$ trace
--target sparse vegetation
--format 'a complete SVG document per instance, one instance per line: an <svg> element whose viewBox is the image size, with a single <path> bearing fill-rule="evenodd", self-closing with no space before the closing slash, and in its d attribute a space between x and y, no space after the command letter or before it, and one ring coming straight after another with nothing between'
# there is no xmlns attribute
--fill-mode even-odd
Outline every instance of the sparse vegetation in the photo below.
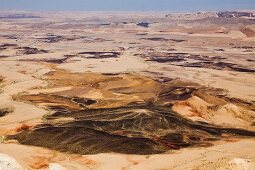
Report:
<svg viewBox="0 0 255 170"><path fill-rule="evenodd" d="M0 108L0 117L2 117L8 114L9 113L13 112L14 110L14 108L10 107L6 108Z"/></svg>

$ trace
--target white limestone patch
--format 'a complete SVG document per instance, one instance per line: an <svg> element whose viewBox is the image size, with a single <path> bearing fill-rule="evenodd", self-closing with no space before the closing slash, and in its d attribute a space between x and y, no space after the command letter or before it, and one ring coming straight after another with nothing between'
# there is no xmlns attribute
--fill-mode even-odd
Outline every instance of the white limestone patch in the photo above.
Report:
<svg viewBox="0 0 255 170"><path fill-rule="evenodd" d="M0 170L23 170L23 169L15 159L5 154L0 153Z"/></svg>
<svg viewBox="0 0 255 170"><path fill-rule="evenodd" d="M66 170L66 168L65 168L59 164L55 163L51 163L49 166L49 169L52 170Z"/></svg>

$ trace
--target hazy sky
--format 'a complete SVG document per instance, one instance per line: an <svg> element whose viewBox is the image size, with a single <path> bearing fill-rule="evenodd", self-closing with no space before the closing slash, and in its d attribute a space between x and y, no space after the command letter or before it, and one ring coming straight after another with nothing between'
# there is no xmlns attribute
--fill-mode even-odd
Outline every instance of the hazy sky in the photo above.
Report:
<svg viewBox="0 0 255 170"><path fill-rule="evenodd" d="M0 0L0 9L8 9L31 10L81 10L104 11L146 11L151 10L155 11L159 10L174 11L190 11L213 10L222 10L245 9L255 9L255 0Z"/></svg>

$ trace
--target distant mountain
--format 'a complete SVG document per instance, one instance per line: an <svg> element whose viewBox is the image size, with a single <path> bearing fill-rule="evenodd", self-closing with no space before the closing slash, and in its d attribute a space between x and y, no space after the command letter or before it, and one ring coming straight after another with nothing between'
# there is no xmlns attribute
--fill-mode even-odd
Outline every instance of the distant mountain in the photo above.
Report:
<svg viewBox="0 0 255 170"><path fill-rule="evenodd" d="M219 12L217 13L218 17L229 18L237 18L246 17L253 18L255 17L255 13L251 12L244 12L240 11L242 12L236 11L221 11L223 12Z"/></svg>
<svg viewBox="0 0 255 170"><path fill-rule="evenodd" d="M32 18L40 18L42 17L32 15L30 14L11 14L9 15L0 15L0 19L17 19Z"/></svg>
<svg viewBox="0 0 255 170"><path fill-rule="evenodd" d="M242 11L229 11L211 12L206 12L188 13L170 13L165 15L166 18L178 19L193 20L199 19L214 18L242 18L250 20L255 20L255 11L252 11L244 10Z"/></svg>
<svg viewBox="0 0 255 170"><path fill-rule="evenodd" d="M174 13L166 14L165 17L175 19L200 19L213 17L217 17L216 13L214 12L199 12L195 13Z"/></svg>

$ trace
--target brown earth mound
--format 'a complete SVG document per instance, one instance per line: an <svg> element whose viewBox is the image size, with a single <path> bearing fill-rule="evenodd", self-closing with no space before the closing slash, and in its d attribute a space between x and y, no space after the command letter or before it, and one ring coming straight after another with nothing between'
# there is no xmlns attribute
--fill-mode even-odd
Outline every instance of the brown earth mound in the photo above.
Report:
<svg viewBox="0 0 255 170"><path fill-rule="evenodd" d="M142 76L129 74L109 75L105 75L94 73L71 73L59 70L47 74L44 79L49 81L51 85L46 89L39 89L33 90L28 94L24 94L16 97L17 100L27 101L42 105L53 111L53 113L44 117L44 123L13 136L9 136L9 139L17 139L20 143L24 144L47 147L61 151L83 154L91 154L113 152L132 154L152 154L165 152L169 150L192 146L209 146L213 144L213 141L222 139L228 136L255 136L255 132L242 129L252 126L254 111L240 101L230 103L222 94L221 90L205 88L192 83L184 82L178 80L158 81ZM242 126L237 128L237 123ZM185 113L181 112L186 109Z"/></svg>

